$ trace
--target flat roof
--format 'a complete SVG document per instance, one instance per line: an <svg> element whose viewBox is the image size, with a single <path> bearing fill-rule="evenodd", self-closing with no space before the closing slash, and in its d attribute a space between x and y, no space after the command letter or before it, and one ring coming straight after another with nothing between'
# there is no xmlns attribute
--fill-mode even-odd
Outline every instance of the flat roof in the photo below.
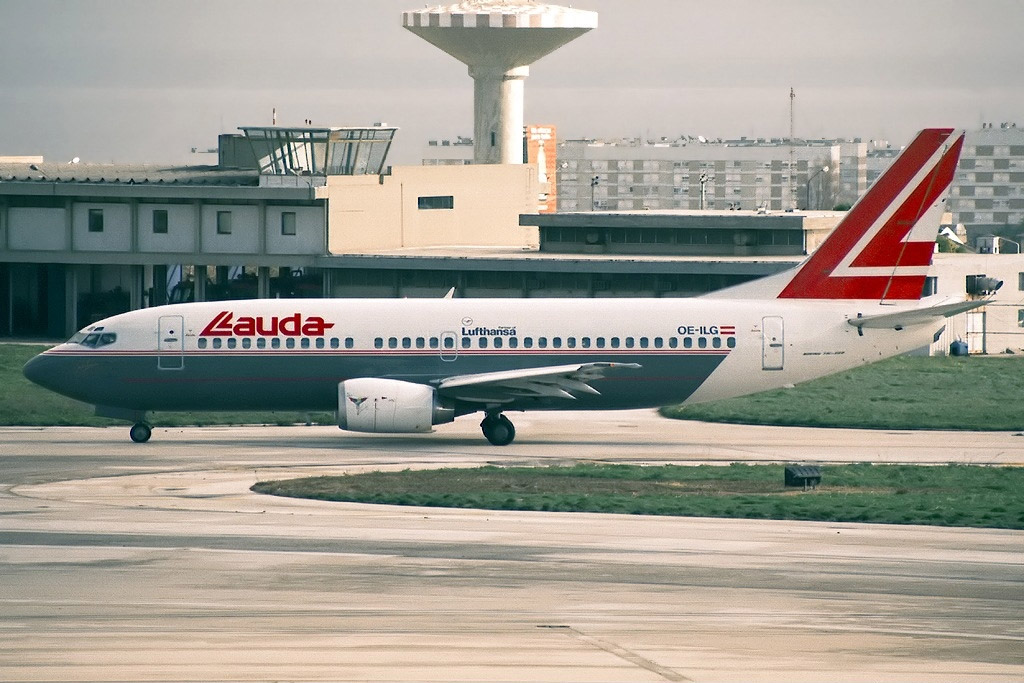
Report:
<svg viewBox="0 0 1024 683"><path fill-rule="evenodd" d="M639 211L587 211L538 214L521 214L519 224L525 226L552 227L619 227L642 228L702 228L785 229L803 229L805 219L840 219L846 212L824 211L774 211L764 212L748 210L643 210Z"/></svg>
<svg viewBox="0 0 1024 683"><path fill-rule="evenodd" d="M217 166L204 165L186 166L163 164L109 164L49 162L13 163L0 161L0 184L7 182L70 183L129 185L176 185L259 186L259 173L255 170L223 169Z"/></svg>
<svg viewBox="0 0 1024 683"><path fill-rule="evenodd" d="M420 270L455 270L469 268L488 271L509 270L518 272L542 270L552 272L715 273L766 275L784 270L801 262L805 257L801 255L779 256L718 256L712 257L695 255L573 254L542 252L535 249L510 246L503 247L443 246L392 249L320 256L316 258L316 266L321 267L379 268Z"/></svg>

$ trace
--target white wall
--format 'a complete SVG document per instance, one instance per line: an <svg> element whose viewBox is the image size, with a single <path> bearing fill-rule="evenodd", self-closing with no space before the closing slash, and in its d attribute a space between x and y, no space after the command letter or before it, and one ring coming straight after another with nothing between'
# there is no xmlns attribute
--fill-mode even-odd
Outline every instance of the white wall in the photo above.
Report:
<svg viewBox="0 0 1024 683"><path fill-rule="evenodd" d="M73 243L76 250L87 251L131 251L131 207L127 204L75 203L72 208L72 221ZM103 232L89 232L89 209L101 209L103 213Z"/></svg>
<svg viewBox="0 0 1024 683"><path fill-rule="evenodd" d="M205 205L202 210L202 244L204 253L259 254L259 207L248 205ZM221 235L217 233L217 215L218 211L228 211L232 214L231 223L231 234Z"/></svg>
<svg viewBox="0 0 1024 683"><path fill-rule="evenodd" d="M41 250L46 251L67 249L66 220L66 210L62 208L28 208L10 207L8 211L7 229L9 236L9 249L14 250Z"/></svg>
<svg viewBox="0 0 1024 683"><path fill-rule="evenodd" d="M155 204L143 203L138 205L138 247L140 252L159 252L163 253L182 252L192 252L195 248L197 213L194 205L170 204ZM165 235L153 233L153 211L157 209L167 210L168 214L168 231Z"/></svg>
<svg viewBox="0 0 1024 683"><path fill-rule="evenodd" d="M325 211L319 207L303 207L270 206L266 207L266 248L269 254L325 254ZM291 236L281 235L281 215L285 212L294 212L296 216L296 234Z"/></svg>

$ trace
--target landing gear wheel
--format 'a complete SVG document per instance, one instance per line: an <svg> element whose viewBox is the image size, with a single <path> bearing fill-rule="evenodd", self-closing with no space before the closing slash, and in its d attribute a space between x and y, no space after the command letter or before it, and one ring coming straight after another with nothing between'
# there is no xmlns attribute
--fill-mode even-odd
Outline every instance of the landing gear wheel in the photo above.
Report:
<svg viewBox="0 0 1024 683"><path fill-rule="evenodd" d="M130 430L130 437L133 442L140 443L145 443L150 439L152 432L151 427L145 423L141 422L133 425Z"/></svg>
<svg viewBox="0 0 1024 683"><path fill-rule="evenodd" d="M515 429L513 423L505 416L500 414L498 415L487 415L481 423L481 428L485 437L492 445L501 446L510 444L515 439Z"/></svg>

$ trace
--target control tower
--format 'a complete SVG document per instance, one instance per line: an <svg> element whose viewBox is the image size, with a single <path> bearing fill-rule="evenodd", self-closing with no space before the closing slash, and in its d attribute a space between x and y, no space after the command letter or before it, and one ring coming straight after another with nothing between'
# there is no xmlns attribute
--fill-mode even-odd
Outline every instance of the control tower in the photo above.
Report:
<svg viewBox="0 0 1024 683"><path fill-rule="evenodd" d="M517 164L523 162L523 138L524 80L529 74L530 64L597 26L597 13L536 2L506 2L490 0L469 0L460 3L403 12L404 27L467 65L474 80L474 164Z"/></svg>

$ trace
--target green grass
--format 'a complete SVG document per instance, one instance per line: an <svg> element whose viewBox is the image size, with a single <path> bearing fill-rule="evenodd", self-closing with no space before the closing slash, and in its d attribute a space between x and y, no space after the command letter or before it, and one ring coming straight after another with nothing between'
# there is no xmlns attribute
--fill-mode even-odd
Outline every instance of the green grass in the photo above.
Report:
<svg viewBox="0 0 1024 683"><path fill-rule="evenodd" d="M1024 428L1024 415L1016 398L1024 395L1024 357L898 357L802 384L794 388L775 390L749 396L701 404L662 408L662 414L673 418L749 424L886 429L1017 430Z"/></svg>
<svg viewBox="0 0 1024 683"><path fill-rule="evenodd" d="M96 417L92 406L57 394L29 382L22 373L22 368L29 359L49 347L45 345L13 344L0 344L0 425L91 426L125 425L125 421ZM282 411L259 412L158 412L148 416L153 426L192 426L246 424L266 424L285 425L299 423L335 424L333 413L306 413Z"/></svg>
<svg viewBox="0 0 1024 683"><path fill-rule="evenodd" d="M267 494L334 501L438 507L541 511L558 511L911 524L1024 529L1024 498L1018 494L1024 484L1024 468L967 466L840 465L824 467L822 486L810 492L783 487L783 465L677 466L580 465L570 467L450 469L371 473L256 483L251 490Z"/></svg>

